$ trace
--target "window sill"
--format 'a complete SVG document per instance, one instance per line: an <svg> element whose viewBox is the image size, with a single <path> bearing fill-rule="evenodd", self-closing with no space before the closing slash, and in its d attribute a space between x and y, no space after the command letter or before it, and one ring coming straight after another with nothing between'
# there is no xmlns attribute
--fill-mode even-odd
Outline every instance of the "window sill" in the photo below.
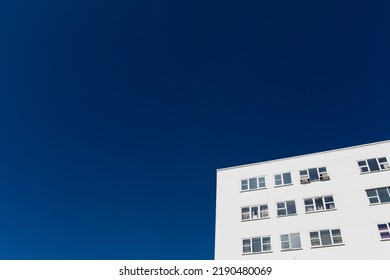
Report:
<svg viewBox="0 0 390 280"><path fill-rule="evenodd" d="M262 252L248 253L242 253L243 256L252 255L262 254L273 253L273 251L264 251L266 252Z"/></svg>
<svg viewBox="0 0 390 280"><path fill-rule="evenodd" d="M313 211L305 212L305 214L312 214L317 213L328 212L335 211L338 209L336 208L332 208L334 209L329 209L321 210Z"/></svg>
<svg viewBox="0 0 390 280"><path fill-rule="evenodd" d="M375 173L387 171L390 171L390 168L386 168L388 169L384 169L372 171L364 172L360 172L360 175L370 174Z"/></svg>
<svg viewBox="0 0 390 280"><path fill-rule="evenodd" d="M245 220L241 220L241 222L248 222L252 221L265 220L270 219L270 217L266 217L262 218L250 219Z"/></svg>
<svg viewBox="0 0 390 280"><path fill-rule="evenodd" d="M279 216L277 216L277 218L281 218L286 217L295 216L299 215L296 213L295 214L291 214Z"/></svg>
<svg viewBox="0 0 390 280"><path fill-rule="evenodd" d="M303 248L293 248L291 249L282 249L281 252L283 252L296 251L303 250Z"/></svg>
<svg viewBox="0 0 390 280"><path fill-rule="evenodd" d="M343 243L341 244L326 245L322 246L312 246L311 249L325 248L334 247L345 246L345 244Z"/></svg>
<svg viewBox="0 0 390 280"><path fill-rule="evenodd" d="M252 192L253 191L264 190L268 188L264 187L263 188L251 189L245 190L241 190L240 193Z"/></svg>
<svg viewBox="0 0 390 280"><path fill-rule="evenodd" d="M292 183L288 184L280 185L275 185L274 188L279 188L284 187L291 186L294 184Z"/></svg>
<svg viewBox="0 0 390 280"><path fill-rule="evenodd" d="M390 200L389 202L372 203L368 205L370 206L375 206L387 204L390 204Z"/></svg>
<svg viewBox="0 0 390 280"><path fill-rule="evenodd" d="M380 240L381 242L390 241L390 238L385 238L387 239L382 239Z"/></svg>
<svg viewBox="0 0 390 280"><path fill-rule="evenodd" d="M320 179L318 180L310 180L309 182L305 183L300 182L301 185L308 185L312 183L321 182L326 182L331 180L329 179L323 180L325 179L321 180Z"/></svg>

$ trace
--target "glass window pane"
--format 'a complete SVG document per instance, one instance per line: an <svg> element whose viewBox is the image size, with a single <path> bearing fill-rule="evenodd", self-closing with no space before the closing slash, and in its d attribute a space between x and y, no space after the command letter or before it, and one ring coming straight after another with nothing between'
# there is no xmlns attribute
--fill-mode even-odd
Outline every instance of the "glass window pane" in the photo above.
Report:
<svg viewBox="0 0 390 280"><path fill-rule="evenodd" d="M314 246L320 246L321 244L320 245L320 240L316 238L312 238L314 239L311 239L311 245Z"/></svg>
<svg viewBox="0 0 390 280"><path fill-rule="evenodd" d="M339 244L343 243L341 235L341 233L340 229L333 229L335 230L331 230L331 231L333 238L333 243L335 244Z"/></svg>
<svg viewBox="0 0 390 280"><path fill-rule="evenodd" d="M268 217L268 205L261 205L260 208L260 216L261 218L265 218Z"/></svg>
<svg viewBox="0 0 390 280"><path fill-rule="evenodd" d="M341 233L340 229L335 229L331 231L333 236L340 236L341 234Z"/></svg>
<svg viewBox="0 0 390 280"><path fill-rule="evenodd" d="M358 164L360 166L365 166L366 165L366 161L359 161Z"/></svg>
<svg viewBox="0 0 390 280"><path fill-rule="evenodd" d="M315 206L306 206L305 209L306 212L313 212L315 210L314 207Z"/></svg>
<svg viewBox="0 0 390 280"><path fill-rule="evenodd" d="M304 200L305 204L306 205L313 205L313 200L311 199L306 199Z"/></svg>
<svg viewBox="0 0 390 280"><path fill-rule="evenodd" d="M252 252L261 252L261 239L259 238L253 238L252 241Z"/></svg>
<svg viewBox="0 0 390 280"><path fill-rule="evenodd" d="M243 249L243 253L251 253L251 247L249 246L244 246Z"/></svg>
<svg viewBox="0 0 390 280"><path fill-rule="evenodd" d="M271 238L269 237L263 237L263 243L270 243L271 242Z"/></svg>
<svg viewBox="0 0 390 280"><path fill-rule="evenodd" d="M249 207L245 207L247 208L242 208L242 220L246 220L250 219L249 211Z"/></svg>
<svg viewBox="0 0 390 280"><path fill-rule="evenodd" d="M270 243L268 244L263 244L263 250L264 252L269 251L271 251L271 244Z"/></svg>
<svg viewBox="0 0 390 280"><path fill-rule="evenodd" d="M387 224L378 224L378 229L381 230L387 230L388 228Z"/></svg>
<svg viewBox="0 0 390 280"><path fill-rule="evenodd" d="M321 173L326 173L327 172L326 167L322 167L317 170Z"/></svg>
<svg viewBox="0 0 390 280"><path fill-rule="evenodd" d="M333 197L332 196L328 196L324 198L325 202L333 202Z"/></svg>
<svg viewBox="0 0 390 280"><path fill-rule="evenodd" d="M284 241L286 242L281 242L281 248L284 249L289 249L290 247L289 241Z"/></svg>
<svg viewBox="0 0 390 280"><path fill-rule="evenodd" d="M337 237L333 237L333 243L335 244L339 244L343 243L342 238L341 236L335 236Z"/></svg>
<svg viewBox="0 0 390 280"><path fill-rule="evenodd" d="M271 241L270 237L263 237L263 251L270 251L271 249Z"/></svg>
<svg viewBox="0 0 390 280"><path fill-rule="evenodd" d="M332 201L331 203L327 203L325 206L325 208L329 210L330 209L334 209L335 207L335 205Z"/></svg>
<svg viewBox="0 0 390 280"><path fill-rule="evenodd" d="M386 157L382 157L384 158L378 158L378 162L381 163L386 163L387 161Z"/></svg>
<svg viewBox="0 0 390 280"><path fill-rule="evenodd" d="M376 190L366 190L367 196L370 197L376 196L377 194Z"/></svg>
<svg viewBox="0 0 390 280"><path fill-rule="evenodd" d="M291 178L291 174L289 173L285 173L284 172L283 177L284 184L291 184L292 182Z"/></svg>
<svg viewBox="0 0 390 280"><path fill-rule="evenodd" d="M275 185L282 185L282 179L281 175L275 175Z"/></svg>
<svg viewBox="0 0 390 280"><path fill-rule="evenodd" d="M257 179L255 178L250 178L249 181L249 189L256 189L257 187Z"/></svg>
<svg viewBox="0 0 390 280"><path fill-rule="evenodd" d="M375 203L379 203L379 199L376 197L373 197L369 198L369 200L371 204Z"/></svg>
<svg viewBox="0 0 390 280"><path fill-rule="evenodd" d="M381 232L380 235L382 239L386 239L390 238L390 233L388 232Z"/></svg>
<svg viewBox="0 0 390 280"><path fill-rule="evenodd" d="M243 246L247 246L250 245L251 241L250 243L250 239L244 239L243 242Z"/></svg>
<svg viewBox="0 0 390 280"><path fill-rule="evenodd" d="M309 176L310 180L314 181L315 180L319 180L319 176L318 173L317 168L311 168L313 169L309 169Z"/></svg>
<svg viewBox="0 0 390 280"><path fill-rule="evenodd" d="M332 243L331 237L330 235L330 231L328 230L321 230L320 232L321 242L323 246L326 245L331 245Z"/></svg>
<svg viewBox="0 0 390 280"><path fill-rule="evenodd" d="M378 163L376 159L369 159L367 160L370 171L373 171L380 170Z"/></svg>
<svg viewBox="0 0 390 280"><path fill-rule="evenodd" d="M277 215L279 216L283 216L287 215L287 214L285 209L281 209L277 211Z"/></svg>
<svg viewBox="0 0 390 280"><path fill-rule="evenodd" d="M368 167L361 167L361 172L364 172L362 173L367 172L369 171Z"/></svg>
<svg viewBox="0 0 390 280"><path fill-rule="evenodd" d="M307 170L303 170L301 171L300 172L300 176L307 176Z"/></svg>
<svg viewBox="0 0 390 280"><path fill-rule="evenodd" d="M288 201L287 204L287 210L288 214L295 214L296 212L295 201Z"/></svg>
<svg viewBox="0 0 390 280"><path fill-rule="evenodd" d="M316 209L319 210L324 210L324 207L322 197L320 198L316 198L315 201Z"/></svg>
<svg viewBox="0 0 390 280"><path fill-rule="evenodd" d="M241 180L241 190L247 190L248 188L248 181L246 180Z"/></svg>
<svg viewBox="0 0 390 280"><path fill-rule="evenodd" d="M319 238L318 232L310 232L310 238Z"/></svg>
<svg viewBox="0 0 390 280"><path fill-rule="evenodd" d="M259 217L258 212L258 207L252 207L251 210L251 214L253 219L256 218L258 218Z"/></svg>
<svg viewBox="0 0 390 280"><path fill-rule="evenodd" d="M263 211L267 211L268 209L268 205L260 205L260 211L262 212Z"/></svg>
<svg viewBox="0 0 390 280"><path fill-rule="evenodd" d="M290 234L291 249L292 248L301 248L300 236L299 233L293 233L295 234Z"/></svg>
<svg viewBox="0 0 390 280"><path fill-rule="evenodd" d="M258 177L258 187L261 188L265 187L265 178L264 177L260 177L259 179Z"/></svg>
<svg viewBox="0 0 390 280"><path fill-rule="evenodd" d="M287 234L285 235L281 235L281 241L288 241L289 239L288 235Z"/></svg>
<svg viewBox="0 0 390 280"><path fill-rule="evenodd" d="M389 192L388 192L386 188L379 188L381 189L377 189L378 194L381 202L383 203L384 202L389 202L390 200Z"/></svg>

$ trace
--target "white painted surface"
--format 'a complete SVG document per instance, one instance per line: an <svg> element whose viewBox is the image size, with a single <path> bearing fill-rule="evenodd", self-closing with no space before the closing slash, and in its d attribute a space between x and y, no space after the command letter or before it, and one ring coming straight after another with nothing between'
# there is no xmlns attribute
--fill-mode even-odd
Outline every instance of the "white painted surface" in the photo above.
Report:
<svg viewBox="0 0 390 280"><path fill-rule="evenodd" d="M351 259L390 259L390 240L381 242L376 223L390 222L390 204L370 205L365 191L366 189L390 186L390 170L361 174L357 161L371 158L386 157L390 162L390 140L377 143L289 158L217 170L217 198L215 252L215 259ZM345 245L341 246L318 248L311 248L309 232L324 229L333 229L339 227ZM242 255L242 238L271 235L272 253ZM333 195L336 210L305 214L304 199L324 195ZM268 204L270 219L241 222L241 207L257 204ZM330 177L330 181L318 181L303 186L300 182L299 171L305 169L325 166ZM296 233L300 232L302 250L281 252L280 234ZM244 192L240 192L241 179L261 176L265 176L267 189ZM297 211L296 216L277 217L276 202L295 199ZM274 174L291 171L293 185L274 188Z"/></svg>

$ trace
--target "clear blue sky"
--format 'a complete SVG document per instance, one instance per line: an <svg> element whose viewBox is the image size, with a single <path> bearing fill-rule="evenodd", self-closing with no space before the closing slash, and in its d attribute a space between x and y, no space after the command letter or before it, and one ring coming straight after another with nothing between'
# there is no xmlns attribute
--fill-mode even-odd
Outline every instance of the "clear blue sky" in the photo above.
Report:
<svg viewBox="0 0 390 280"><path fill-rule="evenodd" d="M0 7L0 259L213 259L214 244L215 202L215 169L224 167L314 152L389 139L390 41L389 1L140 1L40 1L2 0Z"/></svg>

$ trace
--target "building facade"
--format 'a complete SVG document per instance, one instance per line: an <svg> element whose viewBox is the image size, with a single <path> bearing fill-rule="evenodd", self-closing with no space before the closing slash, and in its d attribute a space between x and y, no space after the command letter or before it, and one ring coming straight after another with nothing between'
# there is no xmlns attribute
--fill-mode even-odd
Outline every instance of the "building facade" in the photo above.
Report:
<svg viewBox="0 0 390 280"><path fill-rule="evenodd" d="M278 259L390 259L390 140L375 143L276 160L221 169L217 169L217 195L216 218L215 259Z"/></svg>

